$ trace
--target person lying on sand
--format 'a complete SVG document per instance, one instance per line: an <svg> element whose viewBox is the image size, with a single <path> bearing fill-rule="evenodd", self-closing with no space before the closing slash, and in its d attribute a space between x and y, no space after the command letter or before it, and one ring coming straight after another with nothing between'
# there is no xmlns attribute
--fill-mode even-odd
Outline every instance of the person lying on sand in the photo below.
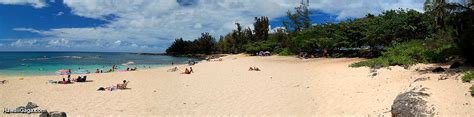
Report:
<svg viewBox="0 0 474 117"><path fill-rule="evenodd" d="M7 81L8 80L4 80L0 81L1 84L5 84Z"/></svg>
<svg viewBox="0 0 474 117"><path fill-rule="evenodd" d="M174 72L178 70L178 68L176 67L173 68L166 71L169 72Z"/></svg>
<svg viewBox="0 0 474 117"><path fill-rule="evenodd" d="M136 71L137 69L137 67L133 68L132 67L131 71Z"/></svg>
<svg viewBox="0 0 474 117"><path fill-rule="evenodd" d="M78 76L78 78L74 81L79 82L86 82L86 80L87 76L81 77L82 76Z"/></svg>
<svg viewBox="0 0 474 117"><path fill-rule="evenodd" d="M100 87L96 90L99 91L113 91L117 89L117 87L115 86L111 86L107 87Z"/></svg>
<svg viewBox="0 0 474 117"><path fill-rule="evenodd" d="M257 67L254 67L254 71L259 71L261 70Z"/></svg>
<svg viewBox="0 0 474 117"><path fill-rule="evenodd" d="M259 71L261 70L257 67L251 67L250 66L249 71Z"/></svg>
<svg viewBox="0 0 474 117"><path fill-rule="evenodd" d="M71 79L70 81L69 77L67 81L64 77L62 80L63 81L58 81L55 83L62 84L72 84ZM50 82L53 83L55 82Z"/></svg>

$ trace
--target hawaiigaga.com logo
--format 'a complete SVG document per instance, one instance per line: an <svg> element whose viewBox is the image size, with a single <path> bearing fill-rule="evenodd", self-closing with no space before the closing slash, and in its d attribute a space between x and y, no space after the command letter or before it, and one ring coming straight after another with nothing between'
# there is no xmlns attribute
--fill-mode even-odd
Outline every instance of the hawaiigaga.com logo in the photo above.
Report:
<svg viewBox="0 0 474 117"><path fill-rule="evenodd" d="M13 113L26 113L24 114L38 113L47 112L47 110L39 109L34 109L20 108L12 109L4 108L4 111L3 112L8 114Z"/></svg>

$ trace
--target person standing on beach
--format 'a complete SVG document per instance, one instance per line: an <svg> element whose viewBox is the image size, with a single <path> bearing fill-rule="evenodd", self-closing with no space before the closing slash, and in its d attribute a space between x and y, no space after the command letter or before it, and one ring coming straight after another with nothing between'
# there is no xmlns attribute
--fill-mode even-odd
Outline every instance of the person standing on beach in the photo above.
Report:
<svg viewBox="0 0 474 117"><path fill-rule="evenodd" d="M114 64L112 67L112 72L115 70L116 66Z"/></svg>

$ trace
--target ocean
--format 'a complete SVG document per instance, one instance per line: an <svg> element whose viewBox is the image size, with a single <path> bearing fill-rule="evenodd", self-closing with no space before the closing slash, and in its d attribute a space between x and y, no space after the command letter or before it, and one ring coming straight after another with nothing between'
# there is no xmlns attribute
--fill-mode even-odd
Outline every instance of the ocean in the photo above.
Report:
<svg viewBox="0 0 474 117"><path fill-rule="evenodd" d="M186 63L189 59L200 60L196 58L176 57L161 55L144 55L128 53L108 52L0 52L0 76L16 76L21 77L26 76L49 75L53 75L58 74L57 71L63 69L72 71L77 74L83 74L87 72L94 73L98 69L103 70L104 72L112 68L112 65L117 65L119 70L125 69L128 67L132 68L145 69L169 66L173 63L178 64Z"/></svg>

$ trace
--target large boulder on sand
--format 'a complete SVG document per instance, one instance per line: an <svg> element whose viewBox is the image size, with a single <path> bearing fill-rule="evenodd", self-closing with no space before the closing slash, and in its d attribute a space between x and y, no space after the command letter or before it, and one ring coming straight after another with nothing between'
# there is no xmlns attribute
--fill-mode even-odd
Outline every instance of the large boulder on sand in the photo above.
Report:
<svg viewBox="0 0 474 117"><path fill-rule="evenodd" d="M437 67L431 71L434 73L439 73L447 71L443 68L441 67Z"/></svg>
<svg viewBox="0 0 474 117"><path fill-rule="evenodd" d="M391 107L391 111L392 117L431 117L435 115L435 109L434 105L430 104L428 100L431 93L428 92L428 88L424 88L420 87L416 87L406 92L399 94L394 101Z"/></svg>
<svg viewBox="0 0 474 117"><path fill-rule="evenodd" d="M41 117L50 117L49 113L47 112L43 112L38 116Z"/></svg>
<svg viewBox="0 0 474 117"><path fill-rule="evenodd" d="M455 69L460 67L462 64L459 62L458 61L454 62L453 64L451 64L449 68L451 69Z"/></svg>
<svg viewBox="0 0 474 117"><path fill-rule="evenodd" d="M39 117L67 117L66 113L65 112L53 111L51 112L44 112L39 115Z"/></svg>

